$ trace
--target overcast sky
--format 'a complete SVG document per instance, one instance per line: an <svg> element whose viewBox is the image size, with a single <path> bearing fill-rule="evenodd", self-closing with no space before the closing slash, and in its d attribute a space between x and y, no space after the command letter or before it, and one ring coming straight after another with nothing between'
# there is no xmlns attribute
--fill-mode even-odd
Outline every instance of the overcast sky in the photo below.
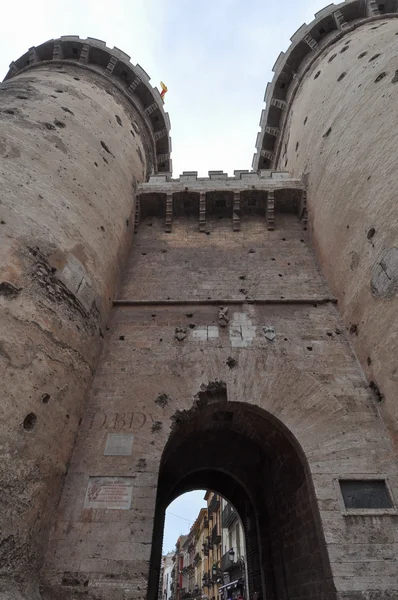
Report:
<svg viewBox="0 0 398 600"><path fill-rule="evenodd" d="M200 509L207 506L207 502L204 500L205 490L198 490L182 495L170 504L166 511L166 516L163 543L163 553L165 554L175 549L175 545L177 540L180 535L186 535L189 531L199 513Z"/></svg>
<svg viewBox="0 0 398 600"><path fill-rule="evenodd" d="M76 35L101 39L111 47L116 46L130 55L133 63L138 63L151 75L151 84L158 87L161 80L168 86L165 107L171 118L173 172L176 178L183 170L198 170L200 175L207 175L208 170L223 170L232 175L234 169L250 169L266 85L272 76L271 69L280 52L288 47L290 37L303 22L310 22L315 12L327 5L327 0L166 0L71 0L65 2L20 0L16 3L3 1L1 5L0 38L0 75L5 76L10 62L26 52L28 48L62 35ZM205 505L202 492L194 492L175 501L168 509L164 545L166 551L173 549L178 535L187 533L201 506Z"/></svg>
<svg viewBox="0 0 398 600"><path fill-rule="evenodd" d="M158 87L161 79L169 87L165 107L171 117L174 177L184 170L197 170L202 175L207 175L207 171L222 169L232 174L234 169L250 169L266 85L272 76L271 69L280 51L288 47L290 37L303 22L309 22L316 11L328 4L328 0L215 0L71 0L65 2L20 0L16 3L3 1L1 5L0 42L0 74L5 75L9 64L31 47L52 38L70 34L101 39L111 47L116 46L130 55L133 63L139 63L151 75L151 84Z"/></svg>

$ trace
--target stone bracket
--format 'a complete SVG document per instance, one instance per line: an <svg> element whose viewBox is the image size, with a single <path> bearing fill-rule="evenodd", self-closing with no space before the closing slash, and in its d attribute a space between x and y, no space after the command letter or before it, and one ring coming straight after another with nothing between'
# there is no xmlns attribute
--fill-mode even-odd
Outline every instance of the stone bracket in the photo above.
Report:
<svg viewBox="0 0 398 600"><path fill-rule="evenodd" d="M233 231L240 231L240 192L234 192L233 205Z"/></svg>
<svg viewBox="0 0 398 600"><path fill-rule="evenodd" d="M136 196L135 210L134 229L134 233L135 235L138 231L139 223L140 219L141 207L141 200L139 195Z"/></svg>
<svg viewBox="0 0 398 600"><path fill-rule="evenodd" d="M12 74L16 74L18 72L18 68L15 62L13 62L15 61L11 62L9 66L9 70Z"/></svg>
<svg viewBox="0 0 398 600"><path fill-rule="evenodd" d="M366 6L367 8L367 12L368 16L380 16L380 11L377 2L374 0L367 0Z"/></svg>
<svg viewBox="0 0 398 600"><path fill-rule="evenodd" d="M280 132L279 128L267 126L264 129L265 133L267 133L275 137L277 137L278 136Z"/></svg>
<svg viewBox="0 0 398 600"><path fill-rule="evenodd" d="M37 62L38 62L38 58L37 54L36 49L35 47L31 47L30 49L29 47L29 64L33 64Z"/></svg>
<svg viewBox="0 0 398 600"><path fill-rule="evenodd" d="M111 75L113 72L118 62L118 60L116 57L112 56L110 59L108 64L106 68L106 74Z"/></svg>
<svg viewBox="0 0 398 600"><path fill-rule="evenodd" d="M79 62L86 64L88 63L90 47L89 44L83 44L80 55L79 60Z"/></svg>
<svg viewBox="0 0 398 600"><path fill-rule="evenodd" d="M308 34L305 36L303 41L313 50L317 49L318 45L318 44L314 38L309 34Z"/></svg>
<svg viewBox="0 0 398 600"><path fill-rule="evenodd" d="M266 208L266 213L267 229L270 231L274 230L275 218L274 220L275 214L275 204L274 193L273 191L269 191L267 195Z"/></svg>
<svg viewBox="0 0 398 600"><path fill-rule="evenodd" d="M299 217L302 223L303 229L306 230L307 228L308 219L307 204L307 192L303 189L302 194L301 201L299 209Z"/></svg>
<svg viewBox="0 0 398 600"><path fill-rule="evenodd" d="M347 29L345 28L349 27L348 23L345 20L344 16L340 10L333 12L333 16L337 29L342 30Z"/></svg>
<svg viewBox="0 0 398 600"><path fill-rule="evenodd" d="M205 232L206 224L206 193L204 192L200 192L199 199L199 231L201 232Z"/></svg>
<svg viewBox="0 0 398 600"><path fill-rule="evenodd" d="M166 206L165 227L165 232L169 234L172 230L173 207L173 195L172 193L168 193L166 197Z"/></svg>
<svg viewBox="0 0 398 600"><path fill-rule="evenodd" d="M149 116L150 115L156 110L159 108L157 103L155 102L153 103L147 107L144 112Z"/></svg>
<svg viewBox="0 0 398 600"><path fill-rule="evenodd" d="M141 80L138 76L134 78L134 79L130 85L128 89L130 92L134 92L138 86L141 82Z"/></svg>
<svg viewBox="0 0 398 600"><path fill-rule="evenodd" d="M282 110L286 110L287 106L287 102L283 100L275 98L272 98L270 104L273 106Z"/></svg>
<svg viewBox="0 0 398 600"><path fill-rule="evenodd" d="M268 150L262 149L260 153L261 155L262 156L266 158L271 161L273 161L274 157L274 153L273 152Z"/></svg>
<svg viewBox="0 0 398 600"><path fill-rule="evenodd" d="M56 40L54 43L53 52L53 60L59 60L63 59L63 49L62 44L60 40Z"/></svg>
<svg viewBox="0 0 398 600"><path fill-rule="evenodd" d="M159 140L168 135L168 132L166 128L154 133L154 138L155 142Z"/></svg>
<svg viewBox="0 0 398 600"><path fill-rule="evenodd" d="M156 156L156 160L157 164L158 165L170 159L170 155L168 154L159 154Z"/></svg>

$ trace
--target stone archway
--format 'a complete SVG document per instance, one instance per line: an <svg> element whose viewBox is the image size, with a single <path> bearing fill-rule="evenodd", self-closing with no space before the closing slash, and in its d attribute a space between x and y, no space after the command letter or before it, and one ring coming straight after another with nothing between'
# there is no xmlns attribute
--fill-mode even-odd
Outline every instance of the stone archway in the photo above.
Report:
<svg viewBox="0 0 398 600"><path fill-rule="evenodd" d="M297 442L283 424L262 409L242 402L227 402L225 384L213 384L201 393L193 409L175 414L173 430L163 453L159 474L148 593L148 600L156 599L165 511L170 502L183 493L198 488L212 489L228 499L235 507L242 519L246 541L248 584L251 593L258 592L265 600L294 600L305 597L311 600L330 600L335 597L333 583L311 479L303 453Z"/></svg>

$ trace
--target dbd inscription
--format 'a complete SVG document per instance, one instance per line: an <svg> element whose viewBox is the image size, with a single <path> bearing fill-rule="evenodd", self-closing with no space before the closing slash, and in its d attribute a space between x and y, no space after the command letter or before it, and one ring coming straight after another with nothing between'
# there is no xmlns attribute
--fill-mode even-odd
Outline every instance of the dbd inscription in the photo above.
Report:
<svg viewBox="0 0 398 600"><path fill-rule="evenodd" d="M123 431L136 431L142 429L146 423L150 424L154 423L155 420L151 414L139 412L124 413L120 412L114 413L109 413L102 411L97 411L94 413L87 416L88 422L88 429L93 430L113 430L118 432Z"/></svg>

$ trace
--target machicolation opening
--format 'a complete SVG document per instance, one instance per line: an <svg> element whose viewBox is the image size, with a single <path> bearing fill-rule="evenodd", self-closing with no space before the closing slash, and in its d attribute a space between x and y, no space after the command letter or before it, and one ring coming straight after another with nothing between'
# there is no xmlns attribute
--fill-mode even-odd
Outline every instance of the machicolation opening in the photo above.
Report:
<svg viewBox="0 0 398 600"><path fill-rule="evenodd" d="M315 74L314 79L314 80L318 78L321 73L321 71L319 71Z"/></svg>
<svg viewBox="0 0 398 600"><path fill-rule="evenodd" d="M347 73L345 72L344 72L338 77L337 81L340 82L345 77Z"/></svg>
<svg viewBox="0 0 398 600"><path fill-rule="evenodd" d="M371 62L378 58L380 55L381 54L377 54L375 55L369 59L369 62Z"/></svg>
<svg viewBox="0 0 398 600"><path fill-rule="evenodd" d="M330 63L336 58L337 54L333 54L328 60L328 63Z"/></svg>

